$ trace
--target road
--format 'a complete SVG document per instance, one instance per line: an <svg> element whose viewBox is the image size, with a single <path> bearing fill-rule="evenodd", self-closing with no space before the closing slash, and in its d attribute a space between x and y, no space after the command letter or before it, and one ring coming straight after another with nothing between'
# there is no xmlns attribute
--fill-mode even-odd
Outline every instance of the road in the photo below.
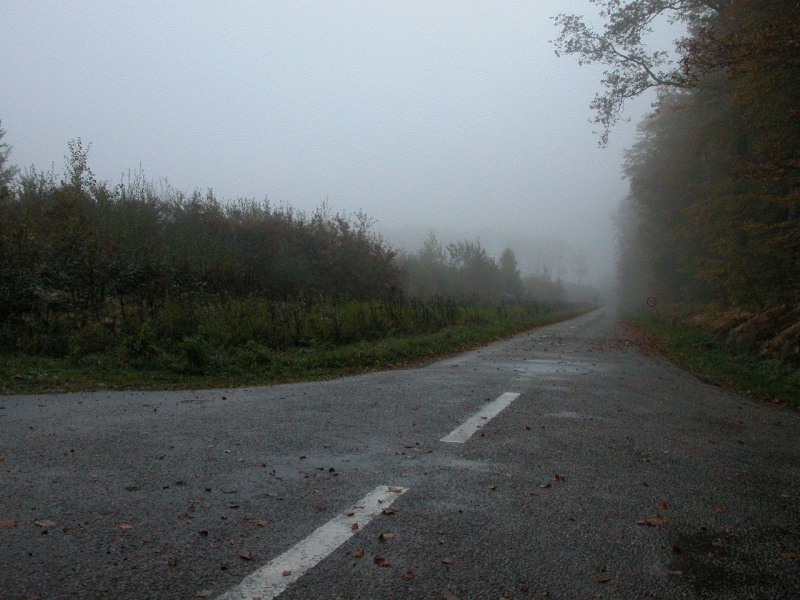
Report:
<svg viewBox="0 0 800 600"><path fill-rule="evenodd" d="M120 392L0 397L0 598L269 598L280 592L280 600L352 598L800 598L800 412L743 397L701 381L666 360L639 351L609 311L603 310L417 368L369 374L330 381L257 388L175 392ZM441 441L481 411L478 429L463 441Z"/></svg>

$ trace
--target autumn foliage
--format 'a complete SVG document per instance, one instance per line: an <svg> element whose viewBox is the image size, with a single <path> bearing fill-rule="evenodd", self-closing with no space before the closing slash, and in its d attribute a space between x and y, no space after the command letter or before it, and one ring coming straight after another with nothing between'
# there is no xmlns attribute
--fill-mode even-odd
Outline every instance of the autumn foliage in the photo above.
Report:
<svg viewBox="0 0 800 600"><path fill-rule="evenodd" d="M620 254L619 273L623 297L637 305L650 295L664 301L711 303L757 311L800 302L800 6L794 1L730 0L707 12L678 46L682 54L679 75L686 87L663 89L654 112L641 124L639 140L627 155L625 171L632 187L619 213Z"/></svg>

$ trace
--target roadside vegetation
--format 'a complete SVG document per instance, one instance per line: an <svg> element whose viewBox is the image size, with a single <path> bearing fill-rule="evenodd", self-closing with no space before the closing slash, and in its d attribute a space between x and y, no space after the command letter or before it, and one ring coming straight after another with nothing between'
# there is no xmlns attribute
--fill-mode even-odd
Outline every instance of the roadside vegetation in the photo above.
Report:
<svg viewBox="0 0 800 600"><path fill-rule="evenodd" d="M576 314L582 309L565 305L560 282L550 282L549 295L532 295L530 283L523 283L513 251L507 248L498 263L478 242L464 241L442 246L434 237L418 252L398 257L363 214L345 215L331 212L324 204L310 216L289 207L251 200L221 201L211 191L186 193L147 180L140 172L115 186L96 180L88 165L88 149L78 140L70 142L65 176L30 169L21 173L7 164L8 146L0 149L0 393L115 388L213 387L288 382L404 365L461 350Z"/></svg>
<svg viewBox="0 0 800 600"><path fill-rule="evenodd" d="M577 55L582 62L604 64L603 90L592 102L603 145L628 100L652 88L658 91L653 112L640 123L638 140L628 152L624 168L631 189L617 213L619 290L622 303L634 313L643 310L648 297L657 298L659 309L639 319L664 342L662 346L688 366L740 389L768 397L796 398L800 365L800 103L800 4L786 0L689 0L678 2L593 0L605 22L602 30L593 29L582 16L561 15L555 19L562 33L554 43L560 52ZM672 48L652 49L650 31L678 23L683 36Z"/></svg>
<svg viewBox="0 0 800 600"><path fill-rule="evenodd" d="M705 306L693 307L682 305L657 310L648 314L640 312L628 316L629 324L633 326L645 348L662 354L711 383L763 400L800 407L800 370L796 356L787 356L781 352L781 345L773 338L764 340L765 333L781 329L774 321L797 319L797 315L788 315L783 311L772 311L755 315L738 312L714 312Z"/></svg>

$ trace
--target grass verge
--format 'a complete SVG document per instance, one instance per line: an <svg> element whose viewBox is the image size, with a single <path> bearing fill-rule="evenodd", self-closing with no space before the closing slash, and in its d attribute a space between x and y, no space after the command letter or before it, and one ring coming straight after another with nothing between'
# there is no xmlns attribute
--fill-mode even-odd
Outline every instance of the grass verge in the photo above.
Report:
<svg viewBox="0 0 800 600"><path fill-rule="evenodd" d="M800 369L790 362L776 358L764 358L751 348L735 342L722 339L690 322L673 323L667 324L645 314L628 315L628 322L645 338L647 345L677 364L710 382L740 393L765 400L800 407Z"/></svg>
<svg viewBox="0 0 800 600"><path fill-rule="evenodd" d="M77 357L54 358L6 353L0 354L0 394L23 394L86 391L106 389L199 389L264 385L325 379L346 375L415 365L449 354L463 351L544 325L568 319L587 312L586 306L543 310L534 315L502 316L488 322L462 324L433 332L388 336L341 345L323 344L277 350L251 343L229 346L204 346L198 359L197 349L189 348L189 363L186 356L163 354L156 359L132 361L115 353L95 353Z"/></svg>

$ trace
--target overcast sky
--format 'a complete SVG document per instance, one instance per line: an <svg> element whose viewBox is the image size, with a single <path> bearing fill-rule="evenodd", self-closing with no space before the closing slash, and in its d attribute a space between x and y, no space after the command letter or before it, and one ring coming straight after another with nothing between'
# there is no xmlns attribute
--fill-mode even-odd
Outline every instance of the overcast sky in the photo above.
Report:
<svg viewBox="0 0 800 600"><path fill-rule="evenodd" d="M488 247L511 242L523 268L534 268L529 247L539 240L555 240L588 255L593 284L610 275L613 264L610 215L627 190L620 174L623 150L634 141L635 122L650 106L646 99L630 106L634 122L618 126L607 149L598 149L589 104L599 87L600 69L578 66L574 57L557 58L549 41L559 34L550 18L560 12L592 14L589 1L355 1L151 2L143 1L53 2L4 0L0 5L0 90L0 116L14 164L62 172L69 139L91 143L90 167L99 179L119 182L121 174L142 167L148 179L165 179L182 191L211 188L220 198L264 198L311 211L325 198L336 211L365 211L394 245L417 243L410 231L480 239Z"/></svg>

